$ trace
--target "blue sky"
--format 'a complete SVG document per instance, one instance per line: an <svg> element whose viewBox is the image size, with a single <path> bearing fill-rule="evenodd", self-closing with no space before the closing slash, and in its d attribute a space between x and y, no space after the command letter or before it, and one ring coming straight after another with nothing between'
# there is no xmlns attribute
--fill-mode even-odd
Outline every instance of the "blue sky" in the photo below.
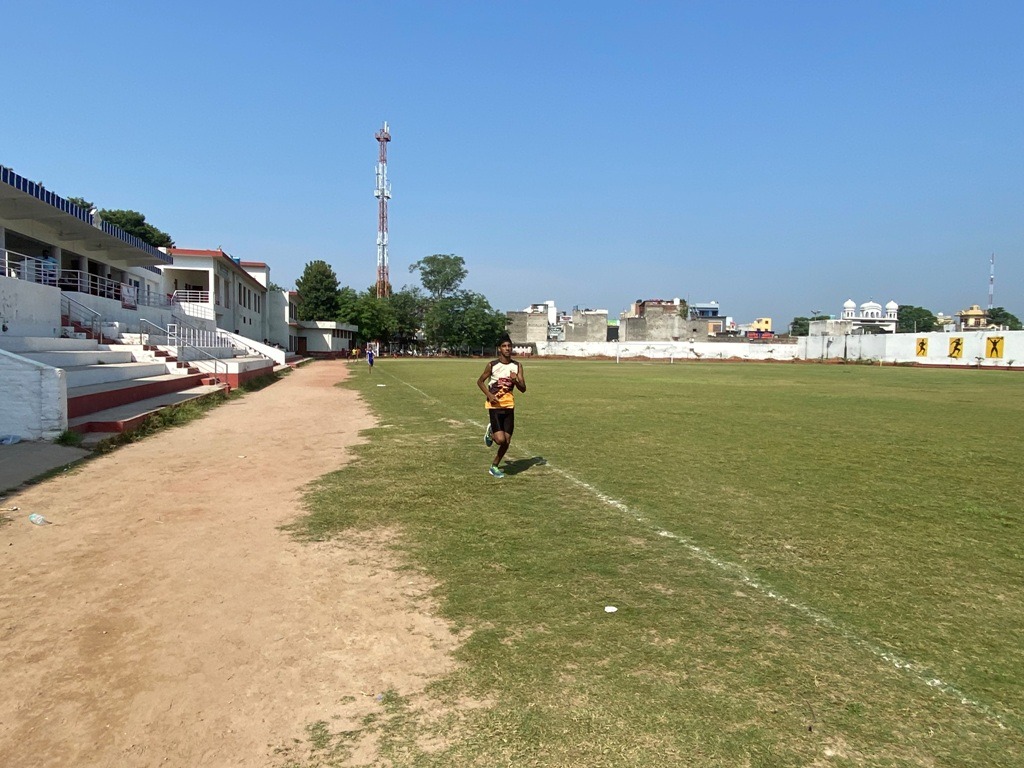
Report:
<svg viewBox="0 0 1024 768"><path fill-rule="evenodd" d="M949 313L988 300L989 256L996 258L996 303L1024 317L1024 78L1024 3L1014 2L412 2L111 2L75 5L49 0L6 0L3 15L4 120L0 120L0 162L60 194L87 197L101 207L137 209L184 248L223 248L234 256L270 264L274 281L290 287L309 260L325 259L344 283L362 290L375 282L377 210L373 194L378 128L390 123L390 271L394 287L417 282L407 265L433 253L458 253L470 272L465 284L504 311L553 298L566 311L575 305L620 312L638 297L716 300L738 323L769 315L779 327L815 309L838 314L845 298L914 304Z"/></svg>

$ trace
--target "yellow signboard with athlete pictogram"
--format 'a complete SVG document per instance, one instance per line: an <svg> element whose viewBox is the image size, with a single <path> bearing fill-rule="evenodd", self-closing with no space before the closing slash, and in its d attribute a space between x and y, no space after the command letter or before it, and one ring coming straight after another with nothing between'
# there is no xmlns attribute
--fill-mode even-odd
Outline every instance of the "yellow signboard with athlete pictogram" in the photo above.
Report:
<svg viewBox="0 0 1024 768"><path fill-rule="evenodd" d="M949 341L949 348L948 357L959 359L963 357L963 337L952 337Z"/></svg>
<svg viewBox="0 0 1024 768"><path fill-rule="evenodd" d="M928 339L925 337L919 337L916 341L916 356L921 357L926 357L928 354Z"/></svg>
<svg viewBox="0 0 1024 768"><path fill-rule="evenodd" d="M987 337L985 341L985 357L991 359L1000 359L1003 357L1004 337L1000 336L996 337Z"/></svg>

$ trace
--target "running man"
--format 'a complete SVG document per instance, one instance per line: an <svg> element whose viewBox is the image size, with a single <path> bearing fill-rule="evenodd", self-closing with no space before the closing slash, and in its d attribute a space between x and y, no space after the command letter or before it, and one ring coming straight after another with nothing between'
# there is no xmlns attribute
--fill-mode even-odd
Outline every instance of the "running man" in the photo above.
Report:
<svg viewBox="0 0 1024 768"><path fill-rule="evenodd" d="M504 473L498 466L508 450L514 429L514 389L525 393L526 387L522 364L512 359L512 343L509 336L506 332L499 340L497 359L487 363L483 372L477 381L477 385L487 398L486 407L489 419L489 423L484 436L485 444L489 447L496 442L498 451L488 471L494 478L504 478Z"/></svg>
<svg viewBox="0 0 1024 768"><path fill-rule="evenodd" d="M368 369L371 374L373 369L374 363L374 352L372 348L368 344L366 354L366 358L368 365Z"/></svg>

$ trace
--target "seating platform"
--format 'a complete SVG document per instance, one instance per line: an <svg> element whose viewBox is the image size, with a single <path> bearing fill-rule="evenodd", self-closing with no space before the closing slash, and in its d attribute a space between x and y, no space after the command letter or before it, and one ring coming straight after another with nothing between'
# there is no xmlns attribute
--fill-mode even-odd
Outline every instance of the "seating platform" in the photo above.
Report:
<svg viewBox="0 0 1024 768"><path fill-rule="evenodd" d="M102 440L118 433L135 429L148 418L163 408L229 391L227 384L200 384L184 389L168 392L144 399L131 401L69 419L68 428L84 434L83 447L92 447ZM181 376L170 376L176 381L181 381Z"/></svg>

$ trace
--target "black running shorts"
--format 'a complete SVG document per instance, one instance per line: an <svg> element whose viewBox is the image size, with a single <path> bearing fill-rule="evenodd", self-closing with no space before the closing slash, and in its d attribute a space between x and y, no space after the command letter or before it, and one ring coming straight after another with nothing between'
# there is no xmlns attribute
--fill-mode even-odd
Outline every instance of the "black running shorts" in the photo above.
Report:
<svg viewBox="0 0 1024 768"><path fill-rule="evenodd" d="M492 433L503 432L511 436L514 430L514 409L489 409L490 423Z"/></svg>

